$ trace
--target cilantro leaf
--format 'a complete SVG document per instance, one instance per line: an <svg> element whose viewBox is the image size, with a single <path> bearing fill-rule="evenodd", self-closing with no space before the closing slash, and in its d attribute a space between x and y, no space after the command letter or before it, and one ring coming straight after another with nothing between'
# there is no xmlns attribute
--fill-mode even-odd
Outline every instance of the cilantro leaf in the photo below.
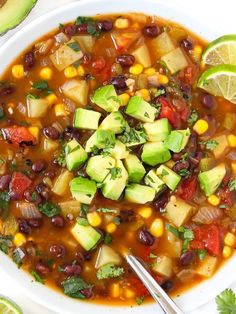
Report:
<svg viewBox="0 0 236 314"><path fill-rule="evenodd" d="M84 298L86 297L79 291L86 289L90 289L92 286L86 283L83 279L78 277L72 276L63 281L61 284L64 290L64 293L69 296L73 298L85 299Z"/></svg>
<svg viewBox="0 0 236 314"><path fill-rule="evenodd" d="M200 260L204 260L206 255L206 250L202 249L198 249L194 251L197 253Z"/></svg>
<svg viewBox="0 0 236 314"><path fill-rule="evenodd" d="M84 226L88 226L89 224L87 219L85 218L78 217L76 220L76 222L80 225Z"/></svg>
<svg viewBox="0 0 236 314"><path fill-rule="evenodd" d="M136 302L139 306L140 305L143 303L145 297L144 296L144 295L140 297L137 296L136 298Z"/></svg>
<svg viewBox="0 0 236 314"><path fill-rule="evenodd" d="M99 280L111 278L115 278L121 276L123 273L124 275L124 268L120 267L116 267L113 263L108 263L100 268L97 273L97 277Z"/></svg>
<svg viewBox="0 0 236 314"><path fill-rule="evenodd" d="M61 151L59 155L56 159L56 161L58 164L59 165L62 167L66 167L66 157L65 148L65 144L62 144Z"/></svg>
<svg viewBox="0 0 236 314"><path fill-rule="evenodd" d="M53 91L49 86L47 81L43 80L39 80L39 81L33 83L33 88L34 88L47 94L49 94L53 93Z"/></svg>
<svg viewBox="0 0 236 314"><path fill-rule="evenodd" d="M110 234L106 234L104 238L104 244L108 245L109 244L112 242L112 238Z"/></svg>
<svg viewBox="0 0 236 314"><path fill-rule="evenodd" d="M182 226L178 228L178 230L181 234L180 233L180 237L184 240L182 248L182 252L185 253L187 251L189 244L190 241L194 239L194 234L192 230L184 227L185 226Z"/></svg>
<svg viewBox="0 0 236 314"><path fill-rule="evenodd" d="M0 192L0 212L3 219L7 219L6 218L8 214L9 209L9 205L10 199L8 191L4 192Z"/></svg>
<svg viewBox="0 0 236 314"><path fill-rule="evenodd" d="M190 116L187 121L190 126L191 126L197 121L198 117L198 112L194 109L192 109L191 112Z"/></svg>
<svg viewBox="0 0 236 314"><path fill-rule="evenodd" d="M108 168L109 172L111 176L112 181L113 180L117 180L116 179L121 177L122 169L118 167L114 167L112 168Z"/></svg>
<svg viewBox="0 0 236 314"><path fill-rule="evenodd" d="M23 258L25 257L25 253L23 252L21 248L18 248L14 250L13 253L12 258L14 263L16 263L19 269L21 267Z"/></svg>
<svg viewBox="0 0 236 314"><path fill-rule="evenodd" d="M210 150L214 150L219 144L217 141L213 140L209 140L207 141L203 141L199 142L199 144L204 145L205 145L206 149Z"/></svg>
<svg viewBox="0 0 236 314"><path fill-rule="evenodd" d="M225 289L221 294L216 297L217 310L218 310L220 314L236 314L236 296L232 289Z"/></svg>
<svg viewBox="0 0 236 314"><path fill-rule="evenodd" d="M36 279L34 280L42 284L45 284L44 280L36 271L32 270L31 272L32 276Z"/></svg>
<svg viewBox="0 0 236 314"><path fill-rule="evenodd" d="M232 179L231 181L230 179L229 186L230 191L235 191L236 189L236 179Z"/></svg>
<svg viewBox="0 0 236 314"><path fill-rule="evenodd" d="M6 236L0 235L0 249L3 253L8 254L8 251L12 244L13 236Z"/></svg>
<svg viewBox="0 0 236 314"><path fill-rule="evenodd" d="M60 212L60 207L57 205L49 201L48 201L46 202L45 202L39 205L38 210L45 215L50 218L59 214Z"/></svg>
<svg viewBox="0 0 236 314"><path fill-rule="evenodd" d="M80 211L80 216L85 217L86 217L89 209L89 206L86 204L81 204Z"/></svg>
<svg viewBox="0 0 236 314"><path fill-rule="evenodd" d="M81 51L81 49L79 45L76 41L71 42L67 43L67 46L73 50L73 51L77 52Z"/></svg>

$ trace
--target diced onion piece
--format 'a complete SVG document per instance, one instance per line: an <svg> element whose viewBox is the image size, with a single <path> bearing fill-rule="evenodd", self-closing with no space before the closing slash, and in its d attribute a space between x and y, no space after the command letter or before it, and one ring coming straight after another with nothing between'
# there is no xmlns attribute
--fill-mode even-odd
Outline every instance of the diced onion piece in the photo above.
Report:
<svg viewBox="0 0 236 314"><path fill-rule="evenodd" d="M49 107L49 103L48 102L46 99L40 99L28 98L27 101L27 105L28 117L31 118L39 118L45 116L47 111Z"/></svg>
<svg viewBox="0 0 236 314"><path fill-rule="evenodd" d="M221 209L216 207L210 206L204 206L199 209L195 216L193 216L192 220L197 223L204 224L209 224L221 218L223 214Z"/></svg>
<svg viewBox="0 0 236 314"><path fill-rule="evenodd" d="M42 214L40 213L35 205L36 204L25 202L19 202L18 201L17 206L20 210L23 217L23 218L28 219L37 219L42 217Z"/></svg>

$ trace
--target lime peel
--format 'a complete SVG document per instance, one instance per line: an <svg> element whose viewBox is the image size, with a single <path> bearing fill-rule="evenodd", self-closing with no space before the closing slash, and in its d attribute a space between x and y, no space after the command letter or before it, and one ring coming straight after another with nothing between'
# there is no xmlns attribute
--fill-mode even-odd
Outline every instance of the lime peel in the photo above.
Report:
<svg viewBox="0 0 236 314"><path fill-rule="evenodd" d="M0 297L0 313L17 314L23 314L23 312L17 304L16 304L12 301L5 297L1 296Z"/></svg>

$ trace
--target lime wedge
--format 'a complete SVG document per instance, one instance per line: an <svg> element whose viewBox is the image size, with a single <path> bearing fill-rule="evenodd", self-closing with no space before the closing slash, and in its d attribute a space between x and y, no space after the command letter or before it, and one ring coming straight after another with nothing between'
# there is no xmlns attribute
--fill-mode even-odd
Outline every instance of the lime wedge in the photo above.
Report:
<svg viewBox="0 0 236 314"><path fill-rule="evenodd" d="M207 47L203 53L202 58L203 62L206 64L213 65L228 64L232 65L236 65L236 34L232 34L230 35L226 35L219 38L211 42Z"/></svg>
<svg viewBox="0 0 236 314"><path fill-rule="evenodd" d="M215 96L220 96L226 99L235 104L236 104L236 65L218 65L207 70L201 75L198 81L198 87L199 87L205 90L211 94Z"/></svg>
<svg viewBox="0 0 236 314"><path fill-rule="evenodd" d="M0 296L0 313L3 314L23 314L22 310L13 302L11 301L7 298Z"/></svg>

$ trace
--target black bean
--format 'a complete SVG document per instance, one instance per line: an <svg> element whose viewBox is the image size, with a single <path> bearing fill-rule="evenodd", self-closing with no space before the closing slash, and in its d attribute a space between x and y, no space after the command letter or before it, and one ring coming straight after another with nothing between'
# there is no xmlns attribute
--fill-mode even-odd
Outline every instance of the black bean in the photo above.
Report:
<svg viewBox="0 0 236 314"><path fill-rule="evenodd" d="M164 209L168 201L168 195L166 193L162 193L164 194L161 194L159 198L155 201L153 205L155 210L159 211L160 212Z"/></svg>
<svg viewBox="0 0 236 314"><path fill-rule="evenodd" d="M180 160L185 152L182 151L178 153L173 153L172 157L173 161L177 161Z"/></svg>
<svg viewBox="0 0 236 314"><path fill-rule="evenodd" d="M42 183L39 183L36 187L36 189L39 195L46 200L48 200L50 195L50 190L47 186Z"/></svg>
<svg viewBox="0 0 236 314"><path fill-rule="evenodd" d="M84 257L82 253L80 252L76 252L75 255L77 261L82 262L84 261Z"/></svg>
<svg viewBox="0 0 236 314"><path fill-rule="evenodd" d="M87 251L89 252L84 252L83 257L84 255L84 260L87 261L91 260L92 256L92 255L91 251Z"/></svg>
<svg viewBox="0 0 236 314"><path fill-rule="evenodd" d="M80 290L80 292L86 299L87 297L87 299L92 297L93 293L92 294L92 289L90 288L88 289L84 289Z"/></svg>
<svg viewBox="0 0 236 314"><path fill-rule="evenodd" d="M180 161L177 161L173 167L173 171L177 172L177 174L180 170L187 169L188 169L190 165L189 161L184 161L178 160Z"/></svg>
<svg viewBox="0 0 236 314"><path fill-rule="evenodd" d="M157 37L160 33L160 28L156 25L152 24L150 25L149 25L145 27L144 26L143 33L144 35L148 37L153 37L151 38Z"/></svg>
<svg viewBox="0 0 236 314"><path fill-rule="evenodd" d="M72 135L74 128L71 126L69 126L65 128L63 132L63 138L65 138L72 139Z"/></svg>
<svg viewBox="0 0 236 314"><path fill-rule="evenodd" d="M102 31L107 32L112 30L113 26L113 24L111 20L101 20L103 21L99 21L97 25L98 25L98 28Z"/></svg>
<svg viewBox="0 0 236 314"><path fill-rule="evenodd" d="M87 31L87 24L80 24L82 25L78 25L77 28L77 32L82 33L86 33Z"/></svg>
<svg viewBox="0 0 236 314"><path fill-rule="evenodd" d="M161 287L167 292L170 291L173 287L173 282L171 280L166 280L162 285L161 283Z"/></svg>
<svg viewBox="0 0 236 314"><path fill-rule="evenodd" d="M0 190L3 191L8 189L11 179L11 175L3 175L2 177L1 175L0 182Z"/></svg>
<svg viewBox="0 0 236 314"><path fill-rule="evenodd" d="M60 135L59 131L54 127L50 126L46 127L43 130L44 135L48 138L53 139L51 140L55 140L59 139Z"/></svg>
<svg viewBox="0 0 236 314"><path fill-rule="evenodd" d="M76 34L77 33L77 29L78 29L77 25L73 24L71 25L67 25L63 28L63 32L70 37Z"/></svg>
<svg viewBox="0 0 236 314"><path fill-rule="evenodd" d="M72 137L76 140L79 141L80 137L80 131L78 129L74 129L72 133Z"/></svg>
<svg viewBox="0 0 236 314"><path fill-rule="evenodd" d="M133 210L121 210L119 215L120 219L120 220L122 223L125 222L130 222L135 218L135 214Z"/></svg>
<svg viewBox="0 0 236 314"><path fill-rule="evenodd" d="M188 251L184 253L183 253L180 257L179 261L180 265L184 266L188 266L194 261L195 257L195 252L193 251Z"/></svg>
<svg viewBox="0 0 236 314"><path fill-rule="evenodd" d="M195 155L197 150L197 137L196 133L192 133L190 136L189 141L187 146L187 150L189 154Z"/></svg>
<svg viewBox="0 0 236 314"><path fill-rule="evenodd" d="M80 265L78 264L75 264L71 265L66 265L62 266L62 269L65 274L65 275L70 276L78 276L81 272L82 269Z"/></svg>
<svg viewBox="0 0 236 314"><path fill-rule="evenodd" d="M129 67L133 65L135 61L135 57L129 54L123 54L116 57L116 62L120 64L123 67Z"/></svg>
<svg viewBox="0 0 236 314"><path fill-rule="evenodd" d="M0 86L0 97L6 96L11 94L15 91L15 87L11 85L4 85Z"/></svg>
<svg viewBox="0 0 236 314"><path fill-rule="evenodd" d="M52 216L51 221L54 227L59 228L63 228L65 224L64 218L62 216L58 215L57 215L53 217Z"/></svg>
<svg viewBox="0 0 236 314"><path fill-rule="evenodd" d="M50 272L50 268L46 265L41 262L37 262L36 266L35 267L36 272L40 274L40 275L47 276Z"/></svg>
<svg viewBox="0 0 236 314"><path fill-rule="evenodd" d="M32 230L28 223L25 219L20 219L22 218L18 219L19 231L23 233L28 235L29 234L30 234Z"/></svg>
<svg viewBox="0 0 236 314"><path fill-rule="evenodd" d="M35 161L32 165L32 170L37 173L41 172L45 167L45 162L42 160L39 160Z"/></svg>
<svg viewBox="0 0 236 314"><path fill-rule="evenodd" d="M184 49L188 51L193 49L193 45L191 41L187 39L182 39L180 43L180 46Z"/></svg>
<svg viewBox="0 0 236 314"><path fill-rule="evenodd" d="M37 228L41 227L42 223L42 219L28 219L27 222L29 226L33 228Z"/></svg>
<svg viewBox="0 0 236 314"><path fill-rule="evenodd" d="M109 82L110 82L110 84L114 85L114 86L116 90L116 91L121 92L126 90L127 89L126 78L124 75L117 75L119 76L112 77Z"/></svg>
<svg viewBox="0 0 236 314"><path fill-rule="evenodd" d="M24 59L23 62L25 71L27 71L31 69L35 64L35 62L36 62L34 53L31 51L29 52L24 55Z"/></svg>
<svg viewBox="0 0 236 314"><path fill-rule="evenodd" d="M60 258L64 257L66 254L66 250L64 246L62 245L57 244L53 244L52 246L51 244L49 251L50 249L50 253L52 253L55 257Z"/></svg>
<svg viewBox="0 0 236 314"><path fill-rule="evenodd" d="M148 246L152 246L154 244L155 240L155 239L151 234L149 231L145 230L141 230L138 235L138 238L139 242L143 244L144 245Z"/></svg>
<svg viewBox="0 0 236 314"><path fill-rule="evenodd" d="M216 104L214 99L213 96L212 96L208 94L204 94L204 96L202 98L202 106L206 109L210 110L214 108L215 108L215 106Z"/></svg>

